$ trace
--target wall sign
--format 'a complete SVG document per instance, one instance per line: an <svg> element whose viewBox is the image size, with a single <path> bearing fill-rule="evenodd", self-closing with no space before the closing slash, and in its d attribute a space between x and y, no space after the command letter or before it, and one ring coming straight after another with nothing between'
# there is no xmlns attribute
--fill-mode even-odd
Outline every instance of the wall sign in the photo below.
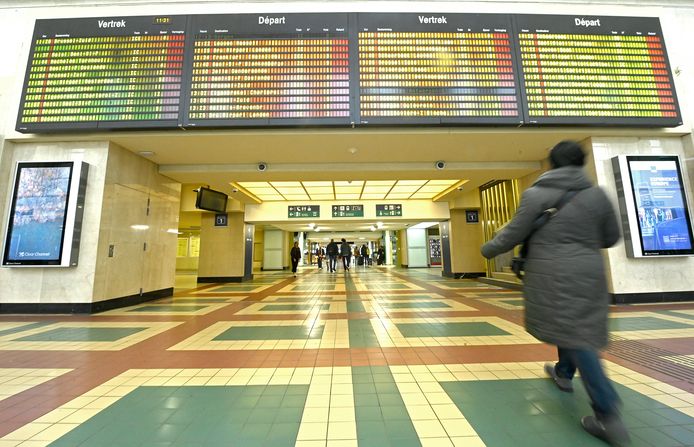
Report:
<svg viewBox="0 0 694 447"><path fill-rule="evenodd" d="M320 205L296 205L294 206L288 206L288 218L313 218L320 217Z"/></svg>
<svg viewBox="0 0 694 447"><path fill-rule="evenodd" d="M332 205L332 218L345 218L360 217L364 217L364 212L363 205Z"/></svg>
<svg viewBox="0 0 694 447"><path fill-rule="evenodd" d="M376 204L376 217L402 217L402 204Z"/></svg>

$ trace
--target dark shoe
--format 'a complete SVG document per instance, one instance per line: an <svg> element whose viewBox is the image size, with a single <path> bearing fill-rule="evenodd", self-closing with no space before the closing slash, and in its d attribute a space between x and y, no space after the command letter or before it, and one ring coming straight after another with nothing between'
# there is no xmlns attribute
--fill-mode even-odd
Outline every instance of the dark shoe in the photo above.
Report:
<svg viewBox="0 0 694 447"><path fill-rule="evenodd" d="M544 369L547 374L554 382L558 388L562 391L571 393L574 391L573 387L572 380L567 378L561 378L556 374L555 365L551 363L545 363Z"/></svg>
<svg viewBox="0 0 694 447"><path fill-rule="evenodd" d="M584 416L581 420L581 424L585 431L594 436L604 441L613 446L617 447L630 445L630 437L620 417L617 415L608 416L599 418L591 415L592 416Z"/></svg>

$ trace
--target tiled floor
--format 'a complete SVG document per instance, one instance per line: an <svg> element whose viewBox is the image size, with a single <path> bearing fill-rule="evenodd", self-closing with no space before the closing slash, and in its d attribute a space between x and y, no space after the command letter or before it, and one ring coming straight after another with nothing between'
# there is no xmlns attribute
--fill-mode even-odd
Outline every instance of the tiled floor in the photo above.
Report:
<svg viewBox="0 0 694 447"><path fill-rule="evenodd" d="M524 331L522 294L472 281L443 279L436 270L403 270L359 267L347 274L305 269L295 278L285 273L257 275L255 281L239 284L210 284L198 287L189 275L182 277L174 297L91 316L0 316L0 446L129 447L196 446L437 446L604 446L581 430L579 416L591 413L587 397L579 384L574 394L561 393L543 374L542 364L555 358L554 349L535 340ZM694 303L614 307L611 319L611 346L604 354L606 368L623 401L623 414L635 446L694 446Z"/></svg>

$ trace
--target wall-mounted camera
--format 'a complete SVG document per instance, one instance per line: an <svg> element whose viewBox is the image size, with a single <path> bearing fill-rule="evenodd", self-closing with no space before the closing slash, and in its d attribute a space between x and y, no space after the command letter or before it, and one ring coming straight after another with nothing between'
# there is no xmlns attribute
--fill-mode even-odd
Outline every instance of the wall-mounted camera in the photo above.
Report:
<svg viewBox="0 0 694 447"><path fill-rule="evenodd" d="M443 170L446 166L446 162L441 160L435 162L435 168L438 170Z"/></svg>
<svg viewBox="0 0 694 447"><path fill-rule="evenodd" d="M261 172L262 172L266 171L268 167L267 163L263 162L259 162L257 166L257 170Z"/></svg>
<svg viewBox="0 0 694 447"><path fill-rule="evenodd" d="M236 188L232 188L232 193L237 193L239 190Z"/></svg>

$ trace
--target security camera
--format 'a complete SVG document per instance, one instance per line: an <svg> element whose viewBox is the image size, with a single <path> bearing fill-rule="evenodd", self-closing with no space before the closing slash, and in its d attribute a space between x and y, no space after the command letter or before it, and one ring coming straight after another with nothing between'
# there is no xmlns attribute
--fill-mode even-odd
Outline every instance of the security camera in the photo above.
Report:
<svg viewBox="0 0 694 447"><path fill-rule="evenodd" d="M238 189L236 188L232 188L232 193L237 193L238 191Z"/></svg>
<svg viewBox="0 0 694 447"><path fill-rule="evenodd" d="M262 172L267 170L268 167L267 163L261 162L259 162L257 166L258 171Z"/></svg>
<svg viewBox="0 0 694 447"><path fill-rule="evenodd" d="M444 161L436 161L435 163L435 167L437 170L441 170L445 168L446 166L446 162Z"/></svg>

